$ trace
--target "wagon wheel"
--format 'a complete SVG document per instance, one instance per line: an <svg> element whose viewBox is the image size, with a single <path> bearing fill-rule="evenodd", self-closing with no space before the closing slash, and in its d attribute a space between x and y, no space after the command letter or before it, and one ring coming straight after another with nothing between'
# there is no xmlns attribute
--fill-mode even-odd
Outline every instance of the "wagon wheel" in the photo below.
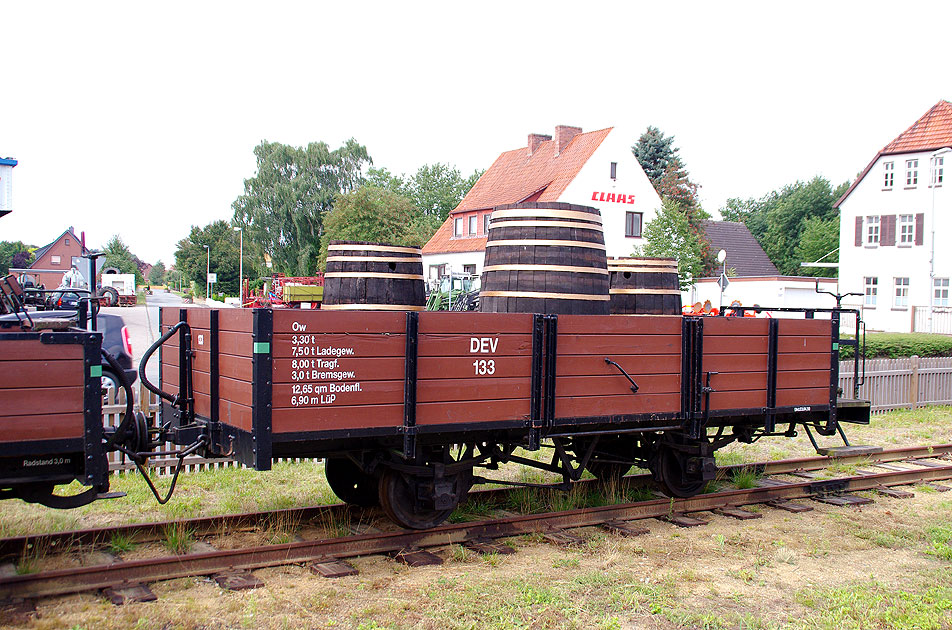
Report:
<svg viewBox="0 0 952 630"><path fill-rule="evenodd" d="M660 447L659 459L660 473L662 484L669 494L678 497L686 498L694 496L701 492L705 485L705 481L697 476L688 473L686 467L686 454L671 445L663 444Z"/></svg>
<svg viewBox="0 0 952 630"><path fill-rule="evenodd" d="M344 502L362 507L374 507L379 505L378 492L378 483L375 478L365 473L352 461L345 457L328 457L325 464L325 475L332 491Z"/></svg>
<svg viewBox="0 0 952 630"><path fill-rule="evenodd" d="M426 483L425 481L394 470L386 470L379 482L379 497L381 506L389 517L397 524L410 529L426 529L438 526L446 520L465 497L469 489L471 475L456 474L452 482L454 499L452 506L442 509L419 507L415 499L414 490L419 483Z"/></svg>
<svg viewBox="0 0 952 630"><path fill-rule="evenodd" d="M17 490L16 495L25 501L42 505L55 509L73 509L89 504L97 498L100 490L95 487L89 488L77 494L66 496L54 494L54 485L50 483L36 483Z"/></svg>

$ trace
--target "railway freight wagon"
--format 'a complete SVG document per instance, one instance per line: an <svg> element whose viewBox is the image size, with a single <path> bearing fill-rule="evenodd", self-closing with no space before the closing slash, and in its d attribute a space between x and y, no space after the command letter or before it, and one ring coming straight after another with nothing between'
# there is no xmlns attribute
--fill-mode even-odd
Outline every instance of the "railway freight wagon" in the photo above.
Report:
<svg viewBox="0 0 952 630"><path fill-rule="evenodd" d="M548 315L513 313L376 312L162 309L161 381L163 422L181 443L200 440L208 454L233 456L247 466L266 471L275 457L325 457L328 483L343 501L365 506L380 505L396 522L411 528L428 528L445 520L474 483L486 480L473 474L475 468L493 469L504 462L518 462L561 474L566 488L587 470L601 479L623 476L633 464L650 469L673 496L692 496L715 476L714 451L736 440L748 442L769 435L795 436L798 424L832 436L841 421L869 422L869 404L837 400L839 310L826 319L703 318L660 315ZM551 449L551 457L541 461L520 455L518 449Z"/></svg>
<svg viewBox="0 0 952 630"><path fill-rule="evenodd" d="M103 423L101 411L101 334L77 329L35 332L0 327L0 498L17 498L58 508L77 507L103 495L108 488L108 468L103 440ZM54 495L54 487L76 480L90 488L76 496Z"/></svg>

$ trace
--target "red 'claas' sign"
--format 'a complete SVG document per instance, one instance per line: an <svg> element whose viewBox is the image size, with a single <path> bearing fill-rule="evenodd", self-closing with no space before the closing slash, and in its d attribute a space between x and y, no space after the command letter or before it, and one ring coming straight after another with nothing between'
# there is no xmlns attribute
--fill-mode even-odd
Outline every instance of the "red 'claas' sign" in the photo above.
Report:
<svg viewBox="0 0 952 630"><path fill-rule="evenodd" d="M599 192L597 191L592 194L591 200L593 201L622 203L629 204L635 204L635 196L622 194Z"/></svg>

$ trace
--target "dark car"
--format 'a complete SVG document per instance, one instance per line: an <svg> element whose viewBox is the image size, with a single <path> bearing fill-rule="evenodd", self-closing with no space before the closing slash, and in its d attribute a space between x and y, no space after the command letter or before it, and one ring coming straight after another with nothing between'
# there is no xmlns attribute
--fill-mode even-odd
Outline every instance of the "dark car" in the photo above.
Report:
<svg viewBox="0 0 952 630"><path fill-rule="evenodd" d="M137 380L137 370L133 364L132 349L128 330L123 321L122 317L118 315L100 313L97 317L97 330L102 333L102 349L112 355L121 368L121 375L117 373L105 358L102 359L102 375L103 387L112 387L118 390L120 386L120 377L124 375L130 386ZM51 310L49 311L32 311L28 313L33 320L46 318L67 319L77 319L77 312L73 310ZM20 320L13 314L0 316L0 328L6 328L19 327Z"/></svg>

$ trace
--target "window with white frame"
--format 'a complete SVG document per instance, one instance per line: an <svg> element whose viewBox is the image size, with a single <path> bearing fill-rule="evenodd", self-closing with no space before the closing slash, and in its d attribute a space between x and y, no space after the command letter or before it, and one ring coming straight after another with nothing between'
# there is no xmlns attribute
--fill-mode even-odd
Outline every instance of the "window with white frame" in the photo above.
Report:
<svg viewBox="0 0 952 630"><path fill-rule="evenodd" d="M875 307L877 303L878 279L877 277L865 277L864 305L868 307Z"/></svg>
<svg viewBox="0 0 952 630"><path fill-rule="evenodd" d="M894 307L899 308L904 308L908 307L909 283L910 281L908 277L896 277L894 280L895 284L894 285Z"/></svg>
<svg viewBox="0 0 952 630"><path fill-rule="evenodd" d="M473 215L469 217L469 235L475 235L477 232L478 219L477 215Z"/></svg>
<svg viewBox="0 0 952 630"><path fill-rule="evenodd" d="M949 278L933 278L933 306L940 307L949 307Z"/></svg>
<svg viewBox="0 0 952 630"><path fill-rule="evenodd" d="M883 166L884 170L884 188L892 188L894 184L894 162L890 161L891 162L884 162Z"/></svg>
<svg viewBox="0 0 952 630"><path fill-rule="evenodd" d="M464 264L463 267L463 273L468 274L475 274L476 272L476 265L474 264Z"/></svg>
<svg viewBox="0 0 952 630"><path fill-rule="evenodd" d="M917 186L918 178L918 159L906 160L906 186Z"/></svg>
<svg viewBox="0 0 952 630"><path fill-rule="evenodd" d="M462 236L463 232L463 219L459 217L454 220L454 236Z"/></svg>
<svg viewBox="0 0 952 630"><path fill-rule="evenodd" d="M939 156L934 158L933 167L933 186L941 186L944 178L944 157Z"/></svg>
<svg viewBox="0 0 952 630"><path fill-rule="evenodd" d="M51 264L56 265L60 265L61 263L61 257L58 255L51 255L51 259L50 260Z"/></svg>
<svg viewBox="0 0 952 630"><path fill-rule="evenodd" d="M915 228L914 216L910 214L899 216L899 244L910 246L914 244Z"/></svg>
<svg viewBox="0 0 952 630"><path fill-rule="evenodd" d="M873 216L866 216L866 223L867 228L866 237L866 245L878 245L880 241L880 215L875 215Z"/></svg>

